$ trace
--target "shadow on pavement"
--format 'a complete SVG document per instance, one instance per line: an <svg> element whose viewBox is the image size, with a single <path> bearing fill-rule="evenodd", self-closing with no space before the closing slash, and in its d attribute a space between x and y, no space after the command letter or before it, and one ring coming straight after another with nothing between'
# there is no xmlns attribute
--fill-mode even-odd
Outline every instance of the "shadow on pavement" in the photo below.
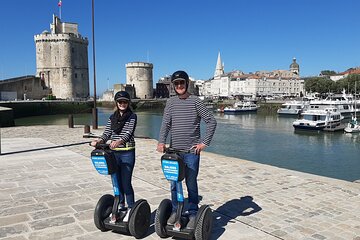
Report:
<svg viewBox="0 0 360 240"><path fill-rule="evenodd" d="M239 199L232 199L216 209L213 213L213 231L211 239L218 239L225 231L225 226L230 222L235 222L238 216L248 216L262 210L260 206L253 201L253 197L249 196L241 197Z"/></svg>

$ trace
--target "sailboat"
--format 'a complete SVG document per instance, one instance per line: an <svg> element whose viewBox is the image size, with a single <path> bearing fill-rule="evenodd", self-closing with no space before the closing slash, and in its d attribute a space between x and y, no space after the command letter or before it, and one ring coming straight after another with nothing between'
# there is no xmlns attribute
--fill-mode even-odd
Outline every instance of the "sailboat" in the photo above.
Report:
<svg viewBox="0 0 360 240"><path fill-rule="evenodd" d="M351 119L351 120L347 125L344 130L347 133L356 133L360 132L360 126L356 116L357 110L356 92L356 81L355 83L355 93L354 110L354 114Z"/></svg>

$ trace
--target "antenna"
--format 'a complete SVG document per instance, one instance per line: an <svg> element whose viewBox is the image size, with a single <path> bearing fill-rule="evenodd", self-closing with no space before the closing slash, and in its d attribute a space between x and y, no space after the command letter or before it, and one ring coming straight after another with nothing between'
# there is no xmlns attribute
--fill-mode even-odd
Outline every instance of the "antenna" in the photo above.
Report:
<svg viewBox="0 0 360 240"><path fill-rule="evenodd" d="M149 50L147 50L147 62L149 63L150 62L149 59Z"/></svg>

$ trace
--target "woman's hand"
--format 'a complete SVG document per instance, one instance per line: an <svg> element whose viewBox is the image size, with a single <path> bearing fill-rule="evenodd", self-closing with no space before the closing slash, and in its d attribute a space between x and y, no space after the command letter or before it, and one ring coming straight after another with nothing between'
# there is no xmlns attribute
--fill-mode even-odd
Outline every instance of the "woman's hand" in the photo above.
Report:
<svg viewBox="0 0 360 240"><path fill-rule="evenodd" d="M109 146L110 146L110 149L113 149L118 147L123 144L123 140L114 140L116 141L112 141Z"/></svg>
<svg viewBox="0 0 360 240"><path fill-rule="evenodd" d="M90 144L91 146L96 147L96 146L98 143L102 143L102 139L98 138L100 139L93 140Z"/></svg>
<svg viewBox="0 0 360 240"><path fill-rule="evenodd" d="M199 155L201 151L203 151L206 147L206 145L202 143L192 146L192 148L190 148L195 150L195 154Z"/></svg>
<svg viewBox="0 0 360 240"><path fill-rule="evenodd" d="M157 146L157 147L156 151L162 153L166 152L165 151L165 144L161 143L160 142Z"/></svg>

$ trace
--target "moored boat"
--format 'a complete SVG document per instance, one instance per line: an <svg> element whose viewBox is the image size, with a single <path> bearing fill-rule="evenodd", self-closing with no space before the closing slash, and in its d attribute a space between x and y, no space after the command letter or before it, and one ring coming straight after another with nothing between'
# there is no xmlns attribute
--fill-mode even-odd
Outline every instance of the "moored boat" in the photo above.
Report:
<svg viewBox="0 0 360 240"><path fill-rule="evenodd" d="M347 125L344 130L345 132L350 133L359 133L360 131L360 126L358 122L356 117L353 117L352 119Z"/></svg>
<svg viewBox="0 0 360 240"><path fill-rule="evenodd" d="M281 115L297 115L301 114L304 110L306 110L309 105L309 102L307 101L289 101L291 102L286 102L281 105L281 106L277 111L278 114Z"/></svg>
<svg viewBox="0 0 360 240"><path fill-rule="evenodd" d="M250 112L256 112L258 109L260 107L253 102L249 101L244 101L246 102L237 102L231 107L225 107L223 110L224 114L232 114Z"/></svg>
<svg viewBox="0 0 360 240"><path fill-rule="evenodd" d="M340 113L337 108L333 107L322 109L317 110L311 109L305 111L301 114L301 118L293 122L293 126L295 129L328 131L333 131L342 130L345 128L341 122L344 118Z"/></svg>

